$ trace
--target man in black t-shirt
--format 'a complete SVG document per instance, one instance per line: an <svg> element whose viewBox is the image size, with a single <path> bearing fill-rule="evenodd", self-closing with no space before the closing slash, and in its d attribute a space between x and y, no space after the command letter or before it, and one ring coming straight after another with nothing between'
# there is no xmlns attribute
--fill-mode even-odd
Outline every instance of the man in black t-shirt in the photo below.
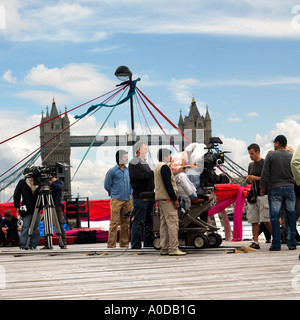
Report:
<svg viewBox="0 0 300 320"><path fill-rule="evenodd" d="M131 230L131 249L141 249L141 238L143 233L144 247L153 247L153 227L152 214L154 203L153 201L145 201L140 197L140 193L145 192L154 192L154 174L149 165L145 160L148 150L147 144L140 141L134 145L136 156L130 161L129 166L130 183L133 190L133 206L134 204L133 218Z"/></svg>
<svg viewBox="0 0 300 320"><path fill-rule="evenodd" d="M269 211L268 196L265 194L264 196L260 196L260 191L259 186L261 174L263 167L264 163L264 159L260 155L260 147L256 144L252 144L248 146L248 151L250 158L252 161L248 167L248 175L245 180L250 184L251 182L251 188L255 193L257 198L256 203L248 203L247 210L247 216L248 222L252 224L253 243L249 246L256 249L260 249L258 239L260 228L260 223L265 225L270 234L271 232L271 225L269 217Z"/></svg>

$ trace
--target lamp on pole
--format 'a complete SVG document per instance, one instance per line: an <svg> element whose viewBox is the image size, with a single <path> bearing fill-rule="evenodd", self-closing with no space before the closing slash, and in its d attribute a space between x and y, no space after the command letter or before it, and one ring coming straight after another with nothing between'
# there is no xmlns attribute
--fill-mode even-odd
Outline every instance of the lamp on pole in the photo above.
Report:
<svg viewBox="0 0 300 320"><path fill-rule="evenodd" d="M119 80L124 82L125 81L132 81L132 73L128 67L126 66L120 66L116 69L115 74L115 75L118 79ZM131 123L132 139L135 140L133 134L134 136L134 118L133 103L133 99L134 98L130 97L131 119Z"/></svg>

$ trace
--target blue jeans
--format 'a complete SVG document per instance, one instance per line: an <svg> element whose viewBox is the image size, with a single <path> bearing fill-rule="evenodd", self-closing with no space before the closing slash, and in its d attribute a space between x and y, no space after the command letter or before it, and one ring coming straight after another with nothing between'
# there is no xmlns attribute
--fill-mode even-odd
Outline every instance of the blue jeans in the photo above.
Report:
<svg viewBox="0 0 300 320"><path fill-rule="evenodd" d="M295 202L295 195L293 186L286 187L281 187L269 189L268 194L270 215L270 219L272 226L272 247L276 249L281 249L281 241L280 222L280 218L281 206L283 205L285 209L287 218L288 229L287 246L292 247L297 245L296 238L296 225Z"/></svg>
<svg viewBox="0 0 300 320"><path fill-rule="evenodd" d="M28 215L22 218L23 222L22 230L21 230L19 242L19 247L21 248L25 248L27 244L28 238L28 234L31 224L33 216L33 214L28 214ZM40 237L39 225L40 223L40 213L38 213L37 216L35 223L33 232L30 240L29 247L30 248L35 248L38 246Z"/></svg>
<svg viewBox="0 0 300 320"><path fill-rule="evenodd" d="M152 213L154 202L150 201L146 201L139 199L133 199L134 213L134 219L132 223L131 232L131 249L141 249L141 236L143 232L144 238L144 247L153 247L153 228Z"/></svg>

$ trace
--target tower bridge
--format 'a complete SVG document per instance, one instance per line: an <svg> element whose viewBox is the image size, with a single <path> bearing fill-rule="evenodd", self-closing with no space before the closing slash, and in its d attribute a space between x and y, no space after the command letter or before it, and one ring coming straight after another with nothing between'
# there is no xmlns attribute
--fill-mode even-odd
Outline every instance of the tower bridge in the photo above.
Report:
<svg viewBox="0 0 300 320"><path fill-rule="evenodd" d="M48 167L53 166L58 162L63 162L71 166L70 156L72 147L89 147L94 140L93 147L105 146L116 147L133 146L135 142L142 141L146 142L149 146L172 145L178 146L179 151L183 150L189 143L180 133L172 134L167 137L163 134L157 134L139 135L134 133L122 135L98 135L95 140L95 136L72 136L69 128L70 124L67 112L62 117L58 117L58 112L54 98L52 104L50 115L48 107L46 109L46 114L42 113L41 123L57 116L57 118L40 126L40 140L41 146L57 135L57 137L45 145L45 149L41 156L43 165ZM195 142L208 144L212 133L211 119L208 110L208 106L206 106L206 112L205 116L201 116L194 98L193 97L188 116L182 117L182 111L180 111L180 115L178 123L178 127L190 141ZM70 171L67 167L64 172L58 172L58 178L62 177L65 179L65 183L68 187L66 191L68 197L71 195L70 176Z"/></svg>
<svg viewBox="0 0 300 320"><path fill-rule="evenodd" d="M178 134L169 135L169 138L164 135L154 134L140 135L136 134L134 138L129 134L123 135L98 135L92 146L98 147L101 146L107 146L111 147L116 146L132 146L139 141L142 141L148 144L148 146L154 146L172 145L179 146L179 150L183 150L185 146L189 144L189 143L182 135ZM70 136L70 147L89 147L95 138L95 136ZM197 129L197 135L198 139L195 140L198 142L204 142L204 129ZM185 130L184 135L192 141L192 130Z"/></svg>

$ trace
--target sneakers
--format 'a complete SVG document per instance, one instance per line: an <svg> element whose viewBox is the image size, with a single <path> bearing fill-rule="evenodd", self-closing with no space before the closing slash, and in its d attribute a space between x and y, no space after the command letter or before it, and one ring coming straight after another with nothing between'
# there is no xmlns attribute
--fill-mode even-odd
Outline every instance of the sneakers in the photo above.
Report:
<svg viewBox="0 0 300 320"><path fill-rule="evenodd" d="M163 255L177 256L180 255L186 255L186 252L181 251L180 249L176 249L175 251L170 251L170 252L167 250L162 250L160 254Z"/></svg>
<svg viewBox="0 0 300 320"><path fill-rule="evenodd" d="M161 255L169 255L169 254L168 250L163 250L162 252L161 250Z"/></svg>
<svg viewBox="0 0 300 320"><path fill-rule="evenodd" d="M186 255L186 252L184 252L179 249L178 249L174 251L170 251L169 254L169 256L175 256Z"/></svg>

